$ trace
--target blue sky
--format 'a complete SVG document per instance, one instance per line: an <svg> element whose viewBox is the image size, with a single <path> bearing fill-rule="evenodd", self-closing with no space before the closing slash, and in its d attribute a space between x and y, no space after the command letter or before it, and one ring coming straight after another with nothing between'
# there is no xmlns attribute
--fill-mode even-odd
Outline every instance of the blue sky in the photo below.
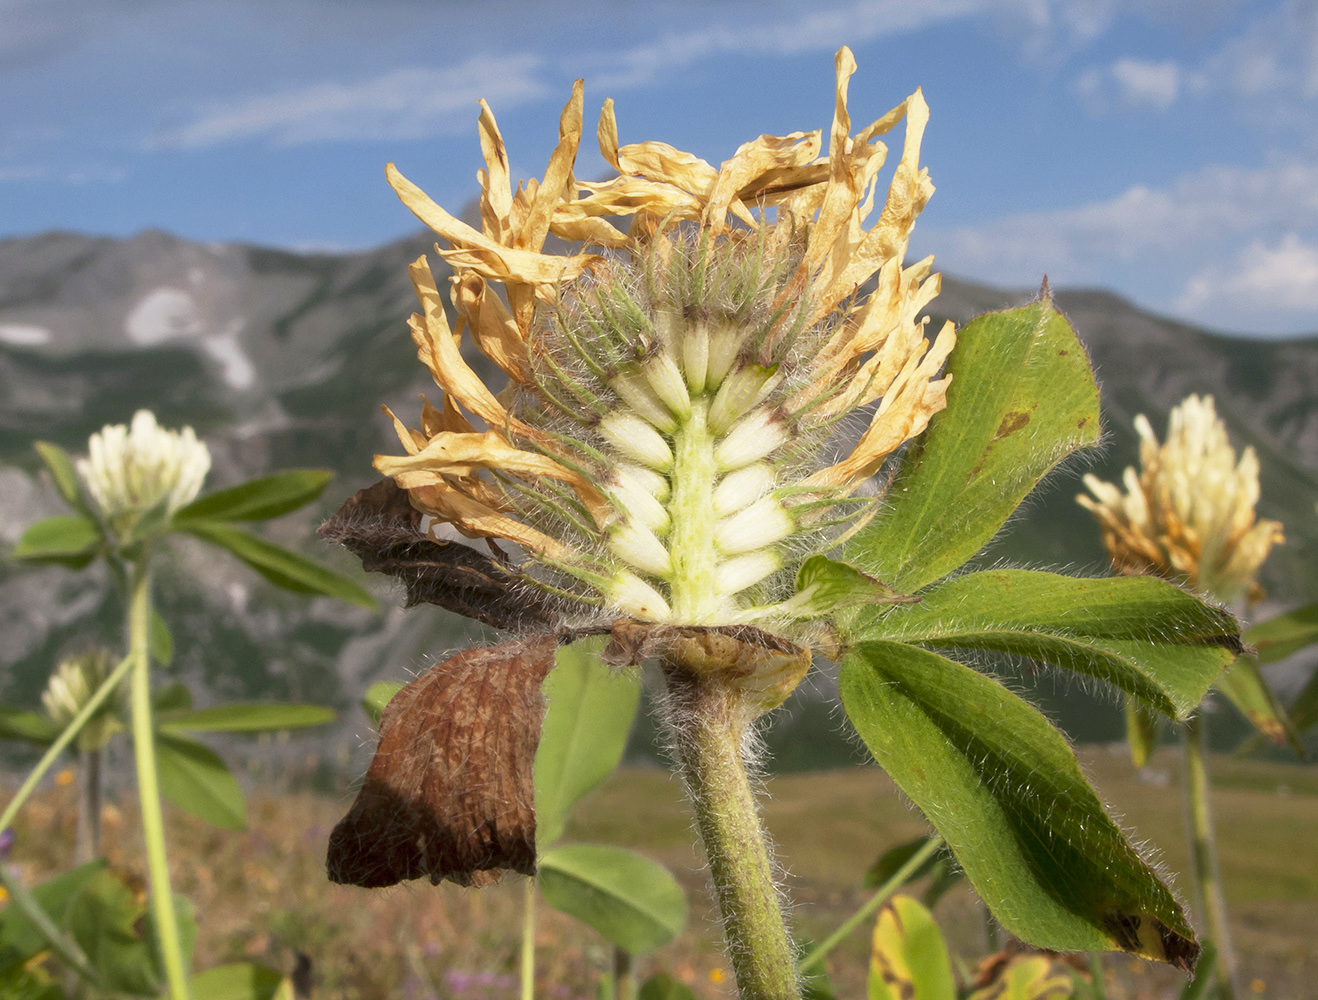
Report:
<svg viewBox="0 0 1318 1000"><path fill-rule="evenodd" d="M1219 330L1265 335L1318 333L1318 0L948 0L684 3L361 0L0 0L0 238L63 229L120 236L158 227L194 240L239 240L294 248L345 250L376 246L418 228L384 183L383 164L390 159L441 203L458 210L475 194L477 98L490 101L510 148L514 176L539 176L556 136L557 116L575 77L585 77L588 119L612 95L623 142L660 138L717 164L755 135L827 127L832 113L833 52L848 43L861 66L850 87L853 121L870 121L921 85L933 112L922 156L938 189L918 228L912 251L933 254L947 274L1006 286L1035 287L1046 272L1056 287L1107 286L1148 308ZM592 179L606 169L592 143L584 143L577 174Z"/></svg>

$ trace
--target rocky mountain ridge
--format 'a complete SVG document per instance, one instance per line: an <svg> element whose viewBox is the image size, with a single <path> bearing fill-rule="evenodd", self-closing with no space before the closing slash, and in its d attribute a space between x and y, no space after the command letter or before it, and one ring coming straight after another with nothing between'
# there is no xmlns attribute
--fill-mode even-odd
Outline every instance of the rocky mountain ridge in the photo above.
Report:
<svg viewBox="0 0 1318 1000"><path fill-rule="evenodd" d="M91 432L149 406L166 426L193 425L214 453L211 487L294 466L325 466L339 473L318 510L274 524L274 539L338 560L314 541L315 520L374 477L369 457L394 441L380 403L411 416L418 393L434 391L409 338L405 319L415 305L405 265L433 247L425 235L352 254L301 253L244 245L192 243L157 231L122 240L58 233L0 241L0 542L12 542L26 524L61 508L40 477L30 443L42 437L81 453ZM1254 444L1263 462L1263 514L1286 522L1289 544L1269 562L1264 579L1278 608L1314 599L1318 583L1318 337L1268 342L1218 335L1149 314L1105 291L1060 290L1054 297L1086 343L1102 382L1107 445L1037 496L987 558L1101 571L1104 560L1091 522L1072 500L1085 467L1112 479L1135 457L1134 415L1143 411L1160 428L1170 408L1189 392L1213 393L1238 445ZM401 615L394 591L381 581L382 616L277 595L237 566L220 565L183 545L162 571L162 601L183 627L178 669L221 696L292 696L350 704L369 681L415 669L475 631L435 609ZM31 703L56 656L115 623L118 612L105 580L55 569L29 570L3 564L0 568L0 700ZM961 324L981 312L1027 301L1034 293L997 290L947 278L931 312Z"/></svg>

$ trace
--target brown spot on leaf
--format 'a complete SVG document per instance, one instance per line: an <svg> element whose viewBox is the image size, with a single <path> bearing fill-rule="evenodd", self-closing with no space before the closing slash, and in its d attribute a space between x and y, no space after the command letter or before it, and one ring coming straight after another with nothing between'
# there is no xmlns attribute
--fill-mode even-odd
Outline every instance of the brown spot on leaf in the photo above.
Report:
<svg viewBox="0 0 1318 1000"><path fill-rule="evenodd" d="M1012 411L1005 415L994 436L994 440L998 440L1018 431L1029 424L1031 420L1031 414L1026 411Z"/></svg>
<svg viewBox="0 0 1318 1000"><path fill-rule="evenodd" d="M407 591L406 607L428 602L500 629L515 631L548 625L558 620L558 611L544 594L518 582L511 569L470 546L454 541L437 541L420 530L421 514L410 506L406 491L397 487L391 479L384 479L354 494L317 532L320 538L343 545L359 557L366 572L380 572L400 579Z"/></svg>
<svg viewBox="0 0 1318 1000"><path fill-rule="evenodd" d="M327 867L332 882L377 888L420 877L478 886L496 881L504 868L530 875L535 871L535 825L533 767L544 711L540 685L553 665L558 638L549 635L467 650L439 664L404 687L389 703L381 720L381 739L355 803L330 834Z"/></svg>

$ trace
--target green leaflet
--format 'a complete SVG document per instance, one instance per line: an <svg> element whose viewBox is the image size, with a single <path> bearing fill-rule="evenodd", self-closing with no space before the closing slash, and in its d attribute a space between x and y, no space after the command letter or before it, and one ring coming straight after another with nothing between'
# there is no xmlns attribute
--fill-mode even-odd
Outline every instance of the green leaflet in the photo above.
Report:
<svg viewBox="0 0 1318 1000"><path fill-rule="evenodd" d="M993 680L932 652L892 642L863 642L851 650L841 663L840 690L849 717L879 764L948 841L974 887L1006 929L1035 945L1060 950L1125 950L1189 970L1200 950L1177 902L1107 816L1064 739L1041 714Z"/></svg>
<svg viewBox="0 0 1318 1000"><path fill-rule="evenodd" d="M867 984L868 1000L956 1000L957 996L948 951L940 930L929 911L911 897L898 895L879 914L873 934L870 967Z"/></svg>
<svg viewBox="0 0 1318 1000"><path fill-rule="evenodd" d="M156 751L161 793L166 800L213 825L225 829L245 829L247 822L246 808L242 790L224 762L206 746L181 736L157 731L156 738Z"/></svg>
<svg viewBox="0 0 1318 1000"><path fill-rule="evenodd" d="M1124 711L1127 742L1133 765L1137 768L1143 768L1148 762L1157 746L1158 738L1158 716L1139 700L1128 697L1124 701Z"/></svg>
<svg viewBox="0 0 1318 1000"><path fill-rule="evenodd" d="M61 564L73 569L83 568L91 562L104 539L100 528L92 519L79 516L55 516L38 521L27 528L19 538L12 552L13 558L31 562L49 562Z"/></svg>
<svg viewBox="0 0 1318 1000"><path fill-rule="evenodd" d="M1039 571L995 570L963 575L925 589L918 604L896 607L857 630L861 639L885 639L943 647L993 650L1044 661L1106 681L1168 715L1182 718L1190 714L1241 648L1237 624L1231 616L1168 583L1149 577L1078 579Z"/></svg>
<svg viewBox="0 0 1318 1000"><path fill-rule="evenodd" d="M191 977L188 989L193 1000L294 1000L294 993L291 982L281 974L264 966L253 963L233 963L208 969Z"/></svg>
<svg viewBox="0 0 1318 1000"><path fill-rule="evenodd" d="M187 521L179 525L180 529L216 546L226 549L275 585L294 592L330 596L374 610L376 606L374 599L357 583L295 553L225 523L209 521Z"/></svg>
<svg viewBox="0 0 1318 1000"><path fill-rule="evenodd" d="M895 481L885 494L886 507L842 549L841 558L903 593L910 594L967 562L991 539L1039 479L1074 450L1096 444L1100 438L1098 390L1084 350L1064 317L1045 299L1028 306L981 316L962 329L947 365L954 377L946 409L934 416L928 429L913 441Z"/></svg>
<svg viewBox="0 0 1318 1000"><path fill-rule="evenodd" d="M288 471L254 480L201 497L177 511L174 516L175 523L197 520L231 521L236 520L265 520L290 512L316 500L333 477L332 470L304 469Z"/></svg>
<svg viewBox="0 0 1318 1000"><path fill-rule="evenodd" d="M50 473L57 491L63 500L81 514L90 514L81 493L80 483L73 460L65 450L50 442L36 441L33 446Z"/></svg>
<svg viewBox="0 0 1318 1000"><path fill-rule="evenodd" d="M1245 635L1245 641L1257 649L1257 656L1259 664L1267 664L1282 659L1303 648L1318 641L1318 602L1291 611L1250 628Z"/></svg>
<svg viewBox="0 0 1318 1000"><path fill-rule="evenodd" d="M406 685L395 681L379 681L369 686L360 703L375 727L379 727L382 715L389 702Z"/></svg>
<svg viewBox="0 0 1318 1000"><path fill-rule="evenodd" d="M1289 745L1296 754L1303 756L1304 750L1294 726L1272 690L1260 673L1257 659L1249 654L1238 658L1214 685L1263 737L1280 746Z"/></svg>
<svg viewBox="0 0 1318 1000"><path fill-rule="evenodd" d="M299 704L269 703L235 703L189 712L159 724L158 729L165 732L252 732L295 729L327 724L334 721L336 713L328 707Z"/></svg>
<svg viewBox="0 0 1318 1000"><path fill-rule="evenodd" d="M534 766L537 845L547 847L561 837L572 806L614 772L622 757L640 699L639 671L622 671L605 664L599 657L605 640L591 639L558 648L555 666L542 687L547 704Z"/></svg>
<svg viewBox="0 0 1318 1000"><path fill-rule="evenodd" d="M681 888L667 870L652 860L620 848L598 845L572 844L550 849L537 860L537 882L546 901L556 909L582 920L618 947L635 954L647 953L671 941L682 930L686 919L686 900Z"/></svg>

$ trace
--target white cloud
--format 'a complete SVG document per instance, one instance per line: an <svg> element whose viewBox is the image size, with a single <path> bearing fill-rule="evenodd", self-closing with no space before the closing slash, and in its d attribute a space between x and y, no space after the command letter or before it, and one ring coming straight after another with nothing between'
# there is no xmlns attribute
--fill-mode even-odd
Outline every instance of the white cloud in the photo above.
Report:
<svg viewBox="0 0 1318 1000"><path fill-rule="evenodd" d="M469 126L477 100L482 97L505 108L537 99L549 93L549 87L535 75L544 61L536 55L518 54L505 57L473 56L461 64L440 69L405 68L356 83L323 82L262 95L203 112L190 123L157 136L152 145L179 148L200 148L265 137L281 147L328 140L418 138Z"/></svg>
<svg viewBox="0 0 1318 1000"><path fill-rule="evenodd" d="M1177 311L1209 320L1223 316L1231 317L1237 324L1244 317L1262 312L1291 312L1307 316L1313 330L1318 331L1318 241L1310 244L1291 231L1271 246L1255 240L1227 264L1213 263L1192 278L1174 304Z"/></svg>
<svg viewBox="0 0 1318 1000"><path fill-rule="evenodd" d="M1091 68L1080 75L1072 87L1094 113L1104 113L1115 108L1165 111L1175 103L1182 90L1182 70L1175 61L1152 62L1122 57L1103 69Z"/></svg>
<svg viewBox="0 0 1318 1000"><path fill-rule="evenodd" d="M1188 174L1163 187L1134 185L1113 198L1053 211L1010 215L978 225L938 231L925 227L920 244L937 252L940 266L953 274L1010 287L1033 287L1046 272L1055 285L1119 286L1154 308L1169 310L1215 327L1274 332L1311 332L1318 329L1318 296L1310 272L1318 239L1318 162L1290 161L1252 169L1216 165Z"/></svg>
<svg viewBox="0 0 1318 1000"><path fill-rule="evenodd" d="M674 70L726 52L787 55L817 50L833 51L843 44L857 45L885 36L904 34L982 13L992 8L992 0L930 0L915 5L907 0L857 0L851 4L796 15L797 7L786 8L793 16L775 21L769 14L773 8L759 7L729 23L704 23L698 30L668 32L654 41L615 53L600 52L584 56L603 67L589 73L592 86L607 90L644 85L671 74ZM704 8L705 15L712 15L718 8Z"/></svg>

